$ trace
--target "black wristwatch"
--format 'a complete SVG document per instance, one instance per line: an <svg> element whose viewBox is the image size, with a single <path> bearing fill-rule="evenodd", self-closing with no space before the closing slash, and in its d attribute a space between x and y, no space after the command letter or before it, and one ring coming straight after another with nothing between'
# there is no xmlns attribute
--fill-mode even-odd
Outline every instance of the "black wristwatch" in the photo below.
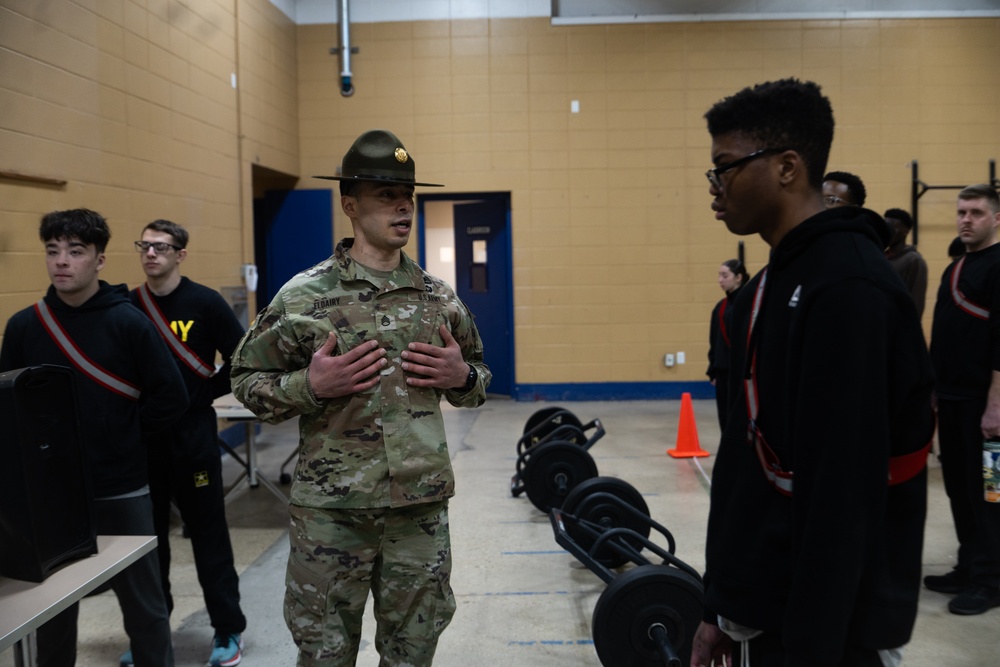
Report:
<svg viewBox="0 0 1000 667"><path fill-rule="evenodd" d="M470 364L469 367L469 373L465 383L461 389L462 392L468 392L475 386L478 376L476 369Z"/></svg>

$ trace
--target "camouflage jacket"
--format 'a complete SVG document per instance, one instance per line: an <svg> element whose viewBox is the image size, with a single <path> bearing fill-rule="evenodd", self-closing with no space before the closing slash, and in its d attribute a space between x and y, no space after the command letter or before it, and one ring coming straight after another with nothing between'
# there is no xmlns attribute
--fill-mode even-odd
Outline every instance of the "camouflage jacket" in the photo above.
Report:
<svg viewBox="0 0 1000 667"><path fill-rule="evenodd" d="M445 499L454 494L454 482L440 406L441 395L458 408L482 405L492 375L484 363L482 342L470 312L446 283L428 274L403 253L400 265L386 278L376 277L346 253L354 239L346 239L337 246L334 256L296 275L284 285L268 307L261 312L234 352L231 373L234 396L261 419L274 424L299 415L299 455L290 502L306 507L345 508L393 507ZM336 333L338 355L375 336L387 353L381 381L369 391L332 399L315 399L308 383L307 370L313 354L326 340L330 331ZM467 392L407 386L399 355L412 340L443 346L439 328L445 322L462 349L464 358L479 373L475 386Z"/></svg>

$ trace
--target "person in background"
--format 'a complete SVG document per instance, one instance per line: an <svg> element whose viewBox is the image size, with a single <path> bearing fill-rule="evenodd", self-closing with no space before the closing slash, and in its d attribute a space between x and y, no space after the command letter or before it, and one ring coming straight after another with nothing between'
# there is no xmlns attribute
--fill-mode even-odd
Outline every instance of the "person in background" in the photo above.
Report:
<svg viewBox="0 0 1000 667"><path fill-rule="evenodd" d="M900 208L892 208L885 211L884 218L891 235L889 245L886 250L886 257L907 288L917 308L918 318L923 316L928 278L927 264L915 246L906 244L906 238L913 226L913 220L909 213Z"/></svg>
<svg viewBox="0 0 1000 667"><path fill-rule="evenodd" d="M215 637L207 664L211 667L232 667L241 661L246 619L240 607L239 577L236 571L226 516L216 416L211 402L230 391L230 357L245 330L221 294L181 275L181 265L187 257L188 232L181 225L164 219L146 224L140 241L134 242L147 281L129 294L133 304L148 316L171 351L187 388L191 406L172 429L146 436L150 459L150 486L158 545L160 577L169 612L174 608L169 577L171 557L169 534L172 502L176 505L191 542L196 570ZM132 650L121 656L120 667L133 667ZM216 369L216 353L221 354L222 368Z"/></svg>
<svg viewBox="0 0 1000 667"><path fill-rule="evenodd" d="M748 87L717 103L706 113L714 167L707 172L715 217L736 235L758 234L771 248L769 264L750 280L734 307L732 368L743 370L713 468L706 548L704 616L693 641L691 667L704 667L727 659L749 666L874 667L898 664L901 647L909 641L917 613L926 502L926 460L935 426L931 400L933 376L923 334L912 300L882 254L889 237L881 215L855 205L825 209L822 185L834 129L833 108L815 83L786 79ZM866 335L856 335L862 322Z"/></svg>
<svg viewBox="0 0 1000 667"><path fill-rule="evenodd" d="M957 202L957 229L967 251L945 268L937 295L931 334L931 355L934 363L941 469L958 540L957 564L946 574L925 576L924 583L927 589L954 596L947 606L952 614L977 615L1000 605L1000 503L988 502L984 496L983 463L984 440L1000 439L1000 244L997 237L1000 226L1000 199L992 186L981 184L961 189Z"/></svg>
<svg viewBox="0 0 1000 667"><path fill-rule="evenodd" d="M710 322L710 335L708 356L709 362L707 374L716 391L717 412L720 426L724 428L728 411L730 384L730 350L732 342L730 335L733 303L742 286L749 280L749 275L743 263L738 258L724 261L718 270L718 284L726 294L714 307Z"/></svg>
<svg viewBox="0 0 1000 667"><path fill-rule="evenodd" d="M290 495L290 552L286 579L285 620L299 649L298 667L341 667L355 664L361 637L362 616L370 592L374 596L375 642L382 667L430 667L439 637L454 615L456 604L450 584L451 556L448 502L455 488L440 404L442 397L455 407L477 407L484 402L491 374L483 359L482 342L471 313L447 284L425 272L403 252L413 226L415 185L414 161L397 136L382 129L362 133L344 156L340 180L342 211L351 220L354 237L343 240L330 258L292 278L258 316L233 355L232 385L235 396L261 419L274 423L298 416L300 436L299 455Z"/></svg>
<svg viewBox="0 0 1000 667"><path fill-rule="evenodd" d="M865 204L867 192L863 182L859 177L849 172L833 171L826 174L823 178L822 190L825 207L831 208L848 205L861 207Z"/></svg>
<svg viewBox="0 0 1000 667"><path fill-rule="evenodd" d="M129 303L126 285L111 285L99 279L111 233L103 216L86 208L51 212L42 218L39 233L45 248L46 265L51 284L42 301L14 314L7 323L0 354L0 372L41 364L71 367L77 396L82 451L93 482L95 529L99 535L154 535L154 530L147 474L147 457L142 434L168 429L189 407L185 385L168 351L151 322ZM109 580L116 596L137 664L141 667L173 667L174 661L168 610L160 584L157 553L153 550ZM78 602L37 628L37 667L72 667L76 663Z"/></svg>

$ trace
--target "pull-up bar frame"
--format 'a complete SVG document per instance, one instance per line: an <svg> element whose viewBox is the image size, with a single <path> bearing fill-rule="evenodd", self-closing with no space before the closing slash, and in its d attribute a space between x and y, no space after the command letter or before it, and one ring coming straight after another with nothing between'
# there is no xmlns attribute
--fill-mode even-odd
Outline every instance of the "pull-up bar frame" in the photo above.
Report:
<svg viewBox="0 0 1000 667"><path fill-rule="evenodd" d="M911 207L913 223L912 233L913 245L918 245L918 232L919 228L918 205L919 200L928 190L962 190L968 185L930 185L920 180L918 176L918 161L914 159L911 163ZM996 175L996 159L989 159L989 171L987 183L993 187L1000 189L1000 180Z"/></svg>

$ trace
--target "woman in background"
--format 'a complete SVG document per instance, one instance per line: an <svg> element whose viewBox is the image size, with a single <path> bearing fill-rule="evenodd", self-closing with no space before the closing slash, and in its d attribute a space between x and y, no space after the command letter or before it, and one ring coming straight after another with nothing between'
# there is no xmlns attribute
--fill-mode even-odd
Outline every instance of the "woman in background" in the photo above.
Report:
<svg viewBox="0 0 1000 667"><path fill-rule="evenodd" d="M716 304L713 310L710 325L710 342L708 354L709 363L707 374L716 390L716 400L720 427L724 428L729 408L729 378L731 342L730 335L732 308L736 295L749 279L749 275L743 263L737 259L731 259L722 263L718 272L718 284L727 295Z"/></svg>

